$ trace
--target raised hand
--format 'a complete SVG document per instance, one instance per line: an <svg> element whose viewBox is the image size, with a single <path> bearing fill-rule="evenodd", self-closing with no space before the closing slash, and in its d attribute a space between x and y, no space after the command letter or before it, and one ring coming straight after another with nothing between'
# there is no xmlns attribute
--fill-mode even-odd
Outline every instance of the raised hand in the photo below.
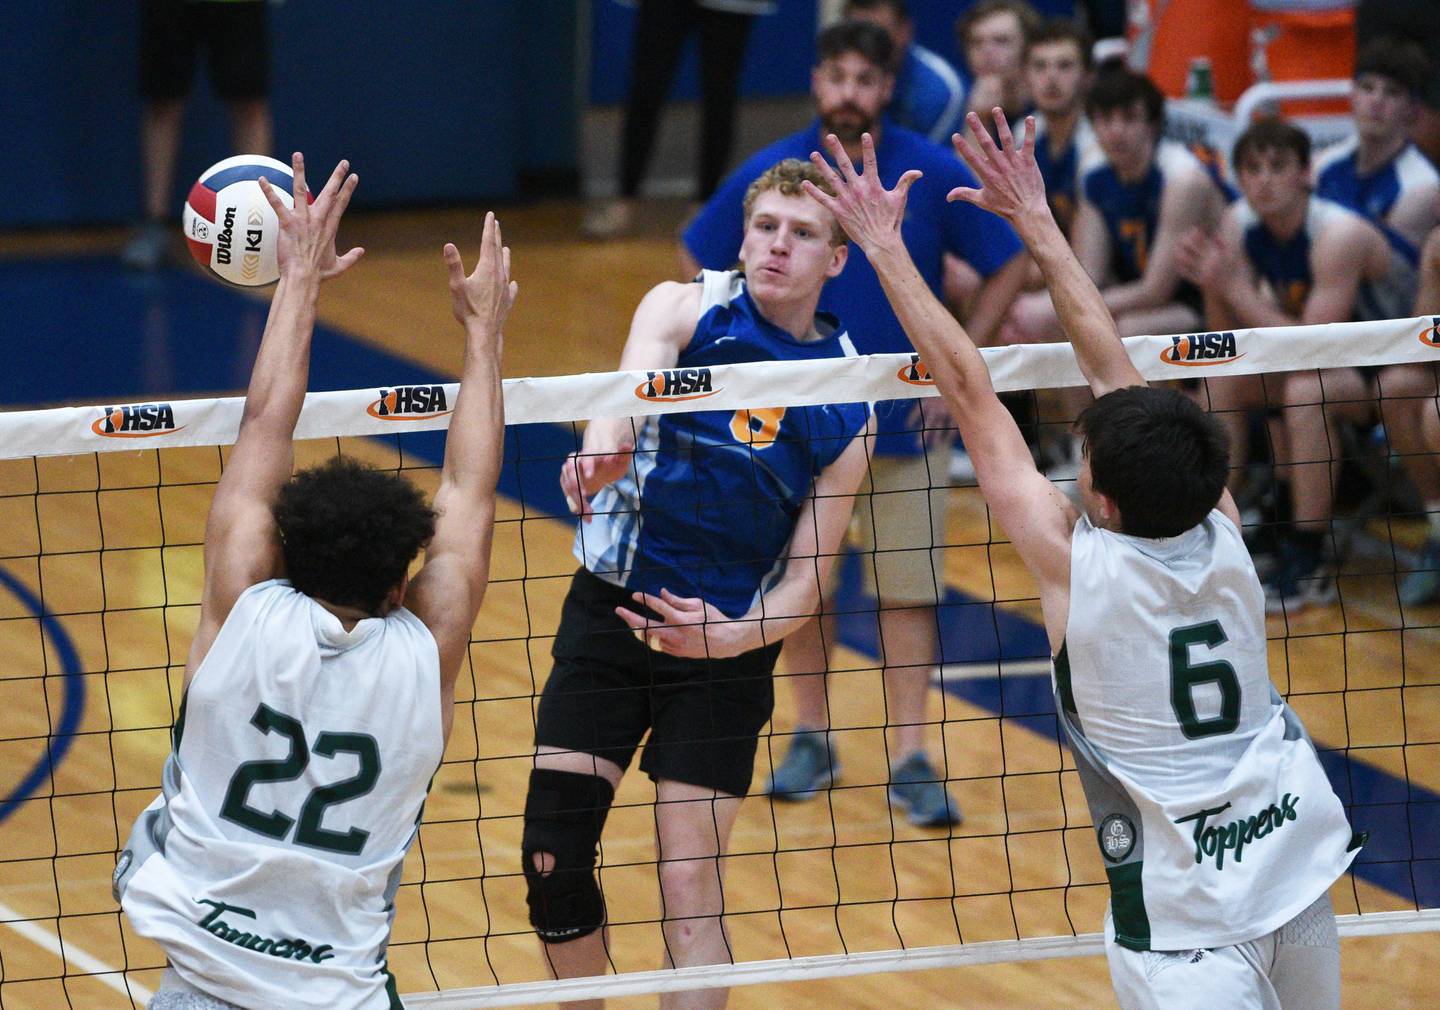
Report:
<svg viewBox="0 0 1440 1010"><path fill-rule="evenodd" d="M363 256L364 248L354 247L341 257L336 255L335 240L340 220L358 183L358 175L349 174L349 163L345 159L338 163L322 191L312 204L305 176L303 155L297 151L292 156L294 208L287 208L269 181L262 176L258 183L280 224L277 259L282 275L309 274L326 281L344 272Z"/></svg>
<svg viewBox="0 0 1440 1010"><path fill-rule="evenodd" d="M721 658L738 655L742 650L735 632L737 624L712 605L698 598L682 598L663 588L659 597L639 592L632 594L634 599L661 617L660 623L621 607L616 608L617 615L653 650L672 655L690 658Z"/></svg>
<svg viewBox="0 0 1440 1010"><path fill-rule="evenodd" d="M474 271L466 277L458 248L452 242L445 245L443 252L448 271L453 313L457 321L467 327L480 326L493 338L498 339L505 321L518 295L518 283L510 279L510 249L504 246L499 221L492 212L487 212L482 236L480 256Z"/></svg>
<svg viewBox="0 0 1440 1010"><path fill-rule="evenodd" d="M832 133L825 138L825 144L839 168L838 172L817 152L811 152L810 159L833 189L834 195L827 194L808 180L801 183L804 191L834 215L851 239L867 252L885 245L901 242L900 231L909 189L923 174L917 170L906 171L890 191L879 181L873 140L867 132L862 135L862 172L857 174L839 139Z"/></svg>
<svg viewBox="0 0 1440 1010"><path fill-rule="evenodd" d="M1003 111L997 106L991 111L1000 141L999 148L984 128L979 116L973 110L966 117L973 140L960 133L953 135L952 140L957 153L970 168L981 184L981 188L957 187L946 196L949 201L964 200L1013 222L1030 215L1049 214L1043 180L1033 154L1033 142L1036 128L1033 117L1027 117L1024 140L1017 146Z"/></svg>
<svg viewBox="0 0 1440 1010"><path fill-rule="evenodd" d="M561 468L561 488L571 513L580 516L583 522L589 523L593 517L591 498L602 488L623 476L629 467L634 442L620 445L615 452L601 453L572 453L567 456Z"/></svg>

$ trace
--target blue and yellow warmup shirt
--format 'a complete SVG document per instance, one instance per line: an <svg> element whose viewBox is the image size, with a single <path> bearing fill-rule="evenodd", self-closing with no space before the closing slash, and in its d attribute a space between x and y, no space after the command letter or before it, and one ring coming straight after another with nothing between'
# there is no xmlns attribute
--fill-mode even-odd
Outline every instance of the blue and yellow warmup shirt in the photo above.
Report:
<svg viewBox="0 0 1440 1010"><path fill-rule="evenodd" d="M1146 268L1149 253L1158 226L1160 209L1166 182L1181 173L1202 167L1194 155L1176 142L1163 140L1158 143L1150 170L1137 182L1125 183L1108 161L1102 160L1084 174L1081 185L1085 199L1095 206L1104 220L1111 245L1111 266L1116 283L1127 283L1140 279Z"/></svg>
<svg viewBox="0 0 1440 1010"><path fill-rule="evenodd" d="M1036 114L1036 138L1032 149L1045 186L1047 202L1057 222L1064 233L1069 235L1078 201L1078 187L1081 174L1103 159L1088 119L1080 117L1073 130L1069 141L1056 156L1052 154L1048 138L1048 126L1042 114Z"/></svg>
<svg viewBox="0 0 1440 1010"><path fill-rule="evenodd" d="M1335 202L1362 215L1380 228L1392 246L1414 264L1419 263L1419 251L1416 245L1389 225L1388 217L1402 197L1420 186L1434 185L1440 178L1440 173L1413 144L1408 143L1393 159L1370 174L1362 177L1358 167L1358 139L1353 137L1323 152L1316 164L1316 195Z"/></svg>
<svg viewBox="0 0 1440 1010"><path fill-rule="evenodd" d="M910 189L902 232L905 245L931 291L943 298L943 255L948 251L970 264L982 277L989 277L1021 252L1021 244L1008 224L998 217L962 201L947 203L946 194L957 186L977 187L975 177L952 153L886 119L876 153L880 182L890 189L907 170L920 169L925 176ZM743 198L751 182L786 157L807 160L811 151L823 151L819 121L806 129L778 141L749 158L724 182L681 237L690 254L706 269L728 269L736 263L743 236ZM825 284L819 307L844 319L857 349L863 354L909 352L914 350L886 297L876 273L861 249L852 243L843 273ZM874 451L881 456L911 456L923 453L921 434L910 420L915 400L877 402L876 413L879 434Z"/></svg>
<svg viewBox="0 0 1440 1010"><path fill-rule="evenodd" d="M966 90L956 70L939 55L913 42L907 49L896 77L889 114L899 124L950 150L950 135L962 129Z"/></svg>
<svg viewBox="0 0 1440 1010"><path fill-rule="evenodd" d="M732 618L742 616L783 573L786 549L815 478L841 455L868 422L869 410L863 402L802 407L693 412L651 416L638 428L633 464L626 476L603 489L593 500L594 520L578 525L574 553L590 572L624 588L656 594L663 588L684 597L700 597ZM822 339L802 343L761 316L740 273L704 271L700 320L674 367L653 373L644 391L655 399L702 397L714 389L709 366L741 362L823 359L855 355L854 347L834 316L818 313L814 324Z"/></svg>
<svg viewBox="0 0 1440 1010"><path fill-rule="evenodd" d="M1302 228L1289 241L1282 241L1268 231L1250 206L1243 201L1236 206L1237 221L1242 227L1245 253L1261 279L1267 282L1282 310L1296 318L1300 317L1313 286L1311 250L1325 230L1344 220L1359 217L1354 211L1335 202L1311 196ZM1349 319L1358 320L1401 318L1408 315L1418 281L1414 265L1391 243L1389 267L1382 277L1361 281Z"/></svg>

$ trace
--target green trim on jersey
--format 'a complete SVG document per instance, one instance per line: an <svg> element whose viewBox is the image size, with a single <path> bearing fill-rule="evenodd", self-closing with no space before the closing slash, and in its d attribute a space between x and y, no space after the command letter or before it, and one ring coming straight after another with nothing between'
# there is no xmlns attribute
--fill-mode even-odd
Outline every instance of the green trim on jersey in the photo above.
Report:
<svg viewBox="0 0 1440 1010"><path fill-rule="evenodd" d="M395 977L388 969L388 961L381 969L386 979L385 992L389 1000L388 1010L406 1010L400 998Z"/></svg>
<svg viewBox="0 0 1440 1010"><path fill-rule="evenodd" d="M182 699L177 717L172 730L172 746L177 758L183 735L186 716L186 710L188 699L188 687L182 692Z"/></svg>
<svg viewBox="0 0 1440 1010"><path fill-rule="evenodd" d="M1064 710L1074 717L1077 728L1079 728L1078 713L1073 693L1072 682L1072 677L1066 642L1062 640L1062 645L1053 660L1057 693Z"/></svg>
<svg viewBox="0 0 1440 1010"><path fill-rule="evenodd" d="M1123 864L1105 867L1111 889L1111 904L1112 920L1117 943L1134 950L1145 951L1150 950L1150 924L1145 907L1142 881L1143 859Z"/></svg>

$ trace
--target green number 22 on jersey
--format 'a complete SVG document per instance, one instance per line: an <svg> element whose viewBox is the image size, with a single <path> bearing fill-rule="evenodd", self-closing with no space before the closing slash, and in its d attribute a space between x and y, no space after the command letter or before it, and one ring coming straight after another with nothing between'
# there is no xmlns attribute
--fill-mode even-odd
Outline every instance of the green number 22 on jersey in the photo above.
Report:
<svg viewBox="0 0 1440 1010"><path fill-rule="evenodd" d="M292 781L303 775L312 754L331 759L338 753L353 753L360 761L357 775L327 786L315 787L302 807L294 840L296 844L354 856L362 851L370 833L355 827L344 833L321 827L326 807L351 801L373 790L381 769L378 743L370 734L321 732L310 749L300 722L261 703L250 723L267 736L274 731L290 739L290 751L284 759L251 761L239 765L231 780L219 815L251 831L282 841L297 821L276 809L266 813L248 805L248 794L255 783Z"/></svg>

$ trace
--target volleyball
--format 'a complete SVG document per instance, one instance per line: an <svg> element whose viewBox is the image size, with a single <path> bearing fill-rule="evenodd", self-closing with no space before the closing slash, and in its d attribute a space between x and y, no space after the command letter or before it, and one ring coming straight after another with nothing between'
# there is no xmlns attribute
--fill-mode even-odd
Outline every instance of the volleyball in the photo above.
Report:
<svg viewBox="0 0 1440 1010"><path fill-rule="evenodd" d="M187 246L196 261L227 282L246 287L269 285L279 278L277 255L279 223L257 181L266 177L287 206L293 206L293 175L289 165L262 155L239 155L224 160L208 168L191 188L183 212L183 227Z"/></svg>

